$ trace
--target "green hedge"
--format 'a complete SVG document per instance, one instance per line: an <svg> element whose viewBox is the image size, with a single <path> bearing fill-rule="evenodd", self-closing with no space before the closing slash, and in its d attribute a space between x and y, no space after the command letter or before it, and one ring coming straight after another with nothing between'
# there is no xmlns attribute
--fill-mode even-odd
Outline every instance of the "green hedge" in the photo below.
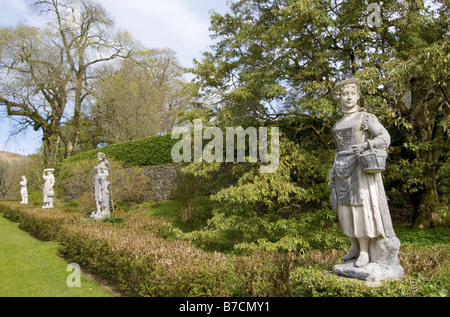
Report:
<svg viewBox="0 0 450 317"><path fill-rule="evenodd" d="M9 203L3 201L0 205L0 213L3 213L4 217L12 221L19 223L19 228L27 232L39 240L48 241L59 241L61 232L63 225L76 222L84 217L84 215L77 213L73 213L63 212L57 209L19 208L21 209L12 208Z"/></svg>
<svg viewBox="0 0 450 317"><path fill-rule="evenodd" d="M190 297L261 296L277 296L290 293L274 281L287 285L289 274L283 273L287 265L282 265L284 257L261 255L254 257L235 257L216 252L207 252L195 247L188 242L175 240L166 240L155 235L153 226L162 226L166 224L149 217L138 215L124 215L124 219L118 223L93 221L78 213L64 211L59 209L43 210L18 205L14 203L1 202L0 211L6 218L20 223L20 227L42 240L60 242L62 246L61 254L90 271L111 279L128 295L142 297ZM253 270L252 274L248 274L249 270Z"/></svg>
<svg viewBox="0 0 450 317"><path fill-rule="evenodd" d="M149 166L173 163L171 153L172 147L180 140L172 140L170 135L166 135L162 136L156 136L122 143L105 146L105 147L81 153L68 158L65 162L66 163L95 159L98 152L102 152L105 153L107 158L112 158L126 165L137 166Z"/></svg>
<svg viewBox="0 0 450 317"><path fill-rule="evenodd" d="M312 250L304 254L268 252L257 251L248 256L228 255L216 252L207 252L195 247L189 242L164 239L155 234L155 227L165 227L168 223L138 213L124 214L120 222L96 222L77 212L68 212L60 209L44 210L7 202L0 202L0 213L14 221L20 222L20 227L42 240L61 242L62 252L66 257L92 272L108 277L130 296L179 297L201 296L266 297L312 296L339 297L373 297L430 296L434 297L449 296L449 260L447 250L442 246L432 247L426 246L422 248L402 246L400 260L405 269L406 275L401 281L386 281L374 287L358 281L341 278L329 273L332 263L336 263L343 254L335 250L328 251Z"/></svg>

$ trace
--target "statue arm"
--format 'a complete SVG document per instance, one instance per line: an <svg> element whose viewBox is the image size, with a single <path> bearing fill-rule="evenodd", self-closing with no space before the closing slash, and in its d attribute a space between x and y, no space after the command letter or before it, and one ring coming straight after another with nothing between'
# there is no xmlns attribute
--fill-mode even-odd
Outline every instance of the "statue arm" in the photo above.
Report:
<svg viewBox="0 0 450 317"><path fill-rule="evenodd" d="M373 136L373 140L371 140L372 145L376 148L383 149L388 149L391 143L391 139L389 134L386 128L381 124L376 116L370 114L366 116L365 121L362 128L366 130Z"/></svg>

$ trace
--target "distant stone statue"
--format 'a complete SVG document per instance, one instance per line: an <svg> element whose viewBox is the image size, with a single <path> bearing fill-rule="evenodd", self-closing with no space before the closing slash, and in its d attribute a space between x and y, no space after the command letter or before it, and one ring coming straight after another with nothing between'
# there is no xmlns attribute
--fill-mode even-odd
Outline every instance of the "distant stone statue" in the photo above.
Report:
<svg viewBox="0 0 450 317"><path fill-rule="evenodd" d="M43 197L44 205L41 207L44 209L50 209L54 207L53 205L54 199L54 192L53 188L55 183L55 178L53 174L54 170L55 169L45 169L43 173L44 184L43 193Z"/></svg>
<svg viewBox="0 0 450 317"><path fill-rule="evenodd" d="M99 152L97 155L98 164L94 169L94 197L96 204L96 210L92 212L90 217L97 220L106 218L110 216L110 210L109 203L110 205L109 188L110 183L108 179L110 168L109 162L106 159L104 153Z"/></svg>
<svg viewBox="0 0 450 317"><path fill-rule="evenodd" d="M398 252L401 244L394 232L386 197L381 173L385 167L387 153L391 140L388 131L381 125L376 116L368 113L358 105L360 94L358 86L359 79L353 78L338 83L334 88L334 98L340 103L343 116L333 128L333 136L336 149L335 160L330 175L330 182L331 194L330 201L333 208L337 213L342 230L350 238L351 246L347 255L343 257L344 264L336 265L332 271L337 274L369 281L377 281L394 278L400 278L404 272L398 261Z"/></svg>
<svg viewBox="0 0 450 317"><path fill-rule="evenodd" d="M27 180L25 176L22 176L22 181L20 182L21 188L20 192L21 196L22 199L20 204L28 204L28 197L27 184Z"/></svg>

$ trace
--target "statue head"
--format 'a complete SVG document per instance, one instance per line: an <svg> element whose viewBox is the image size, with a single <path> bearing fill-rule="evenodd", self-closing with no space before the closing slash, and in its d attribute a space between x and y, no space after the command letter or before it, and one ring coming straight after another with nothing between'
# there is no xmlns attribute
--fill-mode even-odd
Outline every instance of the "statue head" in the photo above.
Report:
<svg viewBox="0 0 450 317"><path fill-rule="evenodd" d="M98 161L102 161L105 160L105 154L102 152L98 152L97 155L97 159Z"/></svg>
<svg viewBox="0 0 450 317"><path fill-rule="evenodd" d="M341 108L344 113L354 112L359 111L362 109L358 105L360 97L360 93L358 85L360 80L357 78L351 78L338 82L333 89L333 99L340 102Z"/></svg>

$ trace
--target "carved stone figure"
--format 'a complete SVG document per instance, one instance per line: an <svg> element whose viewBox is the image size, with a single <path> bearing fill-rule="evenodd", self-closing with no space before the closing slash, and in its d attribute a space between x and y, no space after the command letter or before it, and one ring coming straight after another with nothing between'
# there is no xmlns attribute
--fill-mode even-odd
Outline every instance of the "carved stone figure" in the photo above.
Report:
<svg viewBox="0 0 450 317"><path fill-rule="evenodd" d="M110 168L109 162L105 158L105 154L100 152L97 155L98 164L94 169L94 197L96 204L96 210L92 212L90 217L97 220L106 218L110 217L109 196L109 187L110 183L108 179Z"/></svg>
<svg viewBox="0 0 450 317"><path fill-rule="evenodd" d="M22 181L20 182L21 188L20 192L22 200L20 204L28 204L28 197L27 184L27 180L25 176L22 176Z"/></svg>
<svg viewBox="0 0 450 317"><path fill-rule="evenodd" d="M53 188L55 183L55 178L53 174L54 170L55 169L45 169L43 173L44 184L43 193L43 198L44 204L42 208L45 209L50 209L54 207L53 205L54 199L54 192Z"/></svg>
<svg viewBox="0 0 450 317"><path fill-rule="evenodd" d="M340 103L343 115L333 128L333 136L336 149L335 160L330 175L330 182L331 194L330 201L333 208L337 213L342 230L350 238L351 246L348 254L343 257L344 264L337 265L333 268L333 272L340 275L371 281L377 281L393 278L400 278L404 272L398 261L398 253L400 246L400 242L396 236L393 228L386 197L381 173L385 167L387 152L391 141L388 131L381 125L376 116L368 113L358 105L360 95L358 87L359 79L353 78L338 83L334 89L335 97Z"/></svg>

